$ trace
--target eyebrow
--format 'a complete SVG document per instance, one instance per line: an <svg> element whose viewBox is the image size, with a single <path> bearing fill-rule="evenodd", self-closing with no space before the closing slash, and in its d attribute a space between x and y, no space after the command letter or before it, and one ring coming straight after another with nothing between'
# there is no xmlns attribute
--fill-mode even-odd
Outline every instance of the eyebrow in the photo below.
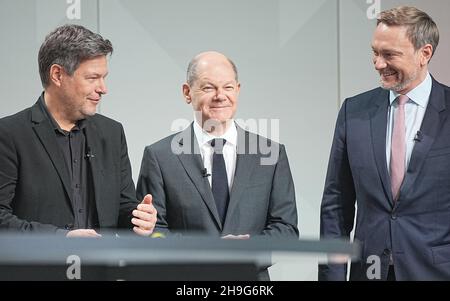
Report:
<svg viewBox="0 0 450 301"><path fill-rule="evenodd" d="M380 51L376 50L374 47L370 47L372 48L372 51L381 52L383 53L388 52L395 54L403 54L403 52L391 49L384 49Z"/></svg>
<svg viewBox="0 0 450 301"><path fill-rule="evenodd" d="M110 72L106 72L105 75L99 74L101 73L94 72L90 73L89 71L86 75L87 76L103 77L106 77L109 73Z"/></svg>
<svg viewBox="0 0 450 301"><path fill-rule="evenodd" d="M218 86L235 85L236 85L235 81L233 80L231 80L222 84L216 84L208 80L204 81L206 82L201 83L200 87L211 86L215 87Z"/></svg>

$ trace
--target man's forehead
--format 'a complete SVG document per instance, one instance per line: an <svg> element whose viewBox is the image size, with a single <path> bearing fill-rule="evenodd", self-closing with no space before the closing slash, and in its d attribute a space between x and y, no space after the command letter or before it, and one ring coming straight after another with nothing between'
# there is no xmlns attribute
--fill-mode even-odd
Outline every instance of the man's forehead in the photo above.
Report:
<svg viewBox="0 0 450 301"><path fill-rule="evenodd" d="M102 74L103 73L108 71L108 63L106 58L98 57L98 58L83 60L79 65L77 69L78 70L82 70L85 72L98 72L101 70Z"/></svg>
<svg viewBox="0 0 450 301"><path fill-rule="evenodd" d="M222 65L210 65L202 67L197 69L198 78L202 79L206 78L217 79L221 79L228 80L228 78L233 79L235 78L234 69L230 66L220 64Z"/></svg>
<svg viewBox="0 0 450 301"><path fill-rule="evenodd" d="M233 68L229 61L225 59L214 58L212 59L206 59L200 60L197 66L197 70L200 72L205 72L209 70L220 69L229 69L233 70Z"/></svg>
<svg viewBox="0 0 450 301"><path fill-rule="evenodd" d="M376 27L376 28L373 35L373 40L379 39L388 40L408 39L407 34L408 27L404 26L389 26L385 24L381 23Z"/></svg>
<svg viewBox="0 0 450 301"><path fill-rule="evenodd" d="M409 46L413 47L412 43L407 35L407 28L403 26L387 26L383 24L380 24L375 31L373 35L372 42L372 49L379 48L391 48L393 49L402 47L409 47Z"/></svg>

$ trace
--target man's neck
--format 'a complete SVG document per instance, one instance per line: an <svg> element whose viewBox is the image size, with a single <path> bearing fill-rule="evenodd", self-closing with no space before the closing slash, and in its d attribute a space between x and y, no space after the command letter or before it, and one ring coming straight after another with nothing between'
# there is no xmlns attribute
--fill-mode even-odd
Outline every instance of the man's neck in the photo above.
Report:
<svg viewBox="0 0 450 301"><path fill-rule="evenodd" d="M62 107L53 93L49 92L46 89L44 96L44 98L45 104L49 113L53 118L62 130L69 131L76 125L77 120L70 120L72 119L67 116L68 115L65 111L63 107Z"/></svg>

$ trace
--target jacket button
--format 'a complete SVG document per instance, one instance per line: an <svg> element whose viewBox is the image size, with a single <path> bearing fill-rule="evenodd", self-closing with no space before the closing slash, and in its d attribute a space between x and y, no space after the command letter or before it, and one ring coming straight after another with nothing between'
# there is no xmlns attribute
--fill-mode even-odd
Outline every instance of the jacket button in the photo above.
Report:
<svg viewBox="0 0 450 301"><path fill-rule="evenodd" d="M383 254L384 255L390 255L391 254L391 250L387 249L384 249Z"/></svg>
<svg viewBox="0 0 450 301"><path fill-rule="evenodd" d="M397 218L398 217L394 214L392 214L391 217L392 220L396 220Z"/></svg>

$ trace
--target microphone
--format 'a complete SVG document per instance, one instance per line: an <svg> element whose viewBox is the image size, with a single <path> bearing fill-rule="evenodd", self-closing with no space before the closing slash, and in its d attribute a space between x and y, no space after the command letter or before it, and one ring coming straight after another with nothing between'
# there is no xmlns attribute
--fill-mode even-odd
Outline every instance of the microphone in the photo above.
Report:
<svg viewBox="0 0 450 301"><path fill-rule="evenodd" d="M207 169L205 168L201 170L202 176L203 177L208 177L212 175L208 173L207 174Z"/></svg>
<svg viewBox="0 0 450 301"><path fill-rule="evenodd" d="M414 139L415 142L421 142L423 137L422 133L419 129L419 132L418 130L415 136Z"/></svg>
<svg viewBox="0 0 450 301"><path fill-rule="evenodd" d="M87 152L86 150L85 158L90 159L96 158L95 157L95 156L91 151L90 147L87 147Z"/></svg>

